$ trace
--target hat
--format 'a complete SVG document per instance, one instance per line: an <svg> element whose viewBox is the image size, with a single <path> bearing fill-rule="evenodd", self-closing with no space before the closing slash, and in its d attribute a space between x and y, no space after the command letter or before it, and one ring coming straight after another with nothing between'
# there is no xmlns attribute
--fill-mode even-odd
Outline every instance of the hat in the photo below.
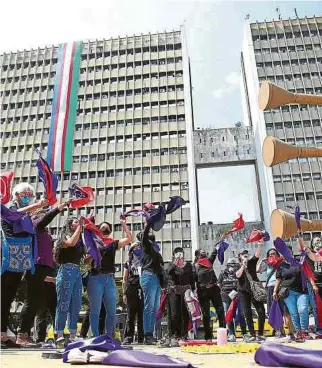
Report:
<svg viewBox="0 0 322 368"><path fill-rule="evenodd" d="M227 264L237 264L237 260L236 262L235 258L229 258L227 262Z"/></svg>
<svg viewBox="0 0 322 368"><path fill-rule="evenodd" d="M182 252L183 254L184 251L182 247L177 247L173 250L173 254L180 252Z"/></svg>
<svg viewBox="0 0 322 368"><path fill-rule="evenodd" d="M241 249L239 253L238 254L238 255L247 254L249 253L248 249L244 248L245 249Z"/></svg>
<svg viewBox="0 0 322 368"><path fill-rule="evenodd" d="M134 248L138 246L140 246L141 243L139 242L136 242L132 243L129 249L129 252L133 251Z"/></svg>

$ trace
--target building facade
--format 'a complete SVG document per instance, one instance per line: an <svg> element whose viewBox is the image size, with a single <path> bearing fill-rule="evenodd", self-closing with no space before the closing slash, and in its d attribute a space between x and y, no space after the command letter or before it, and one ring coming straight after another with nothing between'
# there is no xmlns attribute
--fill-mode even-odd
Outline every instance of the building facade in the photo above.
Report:
<svg viewBox="0 0 322 368"><path fill-rule="evenodd" d="M181 195L187 202L185 206L168 217L165 226L157 235L165 262L172 258L172 249L179 245L185 247L187 259L192 259L192 246L196 247L198 234L197 213L189 198L196 198L196 187L193 152L193 120L189 58L187 54L184 35L180 30L166 33L144 35L81 43L81 54L72 148L72 166L70 172L58 172L59 180L58 195L62 201L69 198L68 188L74 182L95 188L95 201L87 207L72 211L67 210L51 224L51 230L56 237L68 213L85 215L94 210L96 224L106 220L114 225L114 239L121 239L120 214L132 208L140 208L147 202L158 204L175 195ZM1 170L15 172L14 184L24 180L35 186L38 199L43 192L43 185L39 182L35 165L37 157L35 148L41 148L44 158L47 152L57 69L59 44L42 49L21 51L0 55L1 77L1 135L2 141ZM142 218L131 217L128 222L134 235L142 229ZM122 270L122 265L127 257L123 251L117 253L117 276Z"/></svg>
<svg viewBox="0 0 322 368"><path fill-rule="evenodd" d="M269 228L270 213L276 208L288 211L298 202L303 217L311 219L320 219L322 214L322 185L321 176L322 158L306 158L296 159L277 165L272 168L265 167L261 158L263 141L267 135L275 137L292 145L322 147L322 108L317 106L297 105L284 106L263 112L258 107L258 94L261 81L268 80L292 92L311 94L322 94L322 16L313 18L289 19L265 22L247 23L245 27L243 50L241 57L241 66L243 78L243 97L244 119L253 129L263 212L263 216L266 228ZM308 242L313 234L305 234L305 238Z"/></svg>

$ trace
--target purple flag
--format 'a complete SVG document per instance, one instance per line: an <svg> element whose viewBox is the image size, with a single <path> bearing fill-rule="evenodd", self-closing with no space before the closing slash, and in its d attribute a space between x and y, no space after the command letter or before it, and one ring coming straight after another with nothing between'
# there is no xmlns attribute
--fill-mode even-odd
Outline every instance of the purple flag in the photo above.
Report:
<svg viewBox="0 0 322 368"><path fill-rule="evenodd" d="M184 199L179 196L172 196L174 197L170 197L170 201L166 204L166 214L170 214L178 209L186 203Z"/></svg>
<svg viewBox="0 0 322 368"><path fill-rule="evenodd" d="M229 244L223 241L220 241L220 242L218 246L218 259L221 264L221 266L224 262L224 254L227 249L228 249L229 245Z"/></svg>
<svg viewBox="0 0 322 368"><path fill-rule="evenodd" d="M83 229L83 235L82 233L83 242L87 251L92 258L93 258L94 266L96 269L100 269L101 265L101 261L100 248L104 247L104 243L103 240L98 237L94 232L87 229Z"/></svg>
<svg viewBox="0 0 322 368"><path fill-rule="evenodd" d="M280 330L283 326L283 318L281 309L279 303L275 300L273 300L269 313L269 317L268 321L269 323L275 331L276 331Z"/></svg>

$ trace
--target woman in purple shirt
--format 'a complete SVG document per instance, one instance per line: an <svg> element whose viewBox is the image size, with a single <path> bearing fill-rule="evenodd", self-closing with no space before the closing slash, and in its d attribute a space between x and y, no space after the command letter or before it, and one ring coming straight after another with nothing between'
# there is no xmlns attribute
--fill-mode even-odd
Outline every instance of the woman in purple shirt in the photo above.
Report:
<svg viewBox="0 0 322 368"><path fill-rule="evenodd" d="M58 214L63 211L66 206L68 206L68 201L51 210L43 215L43 212L38 212L32 216L33 225L36 230L37 241L38 245L38 257L35 263L35 273L32 275L30 271L26 273L27 289L27 299L25 304L21 313L21 321L20 332L17 339L17 344L23 346L28 346L35 345L30 340L29 334L38 310L46 309L46 278L52 275L54 265L53 258L53 242L52 237L48 230L47 226L51 223Z"/></svg>

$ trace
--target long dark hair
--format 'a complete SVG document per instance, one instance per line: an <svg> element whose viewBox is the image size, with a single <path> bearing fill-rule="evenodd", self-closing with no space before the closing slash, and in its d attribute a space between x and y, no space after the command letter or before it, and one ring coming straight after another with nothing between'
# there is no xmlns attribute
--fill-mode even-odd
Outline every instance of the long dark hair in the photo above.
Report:
<svg viewBox="0 0 322 368"><path fill-rule="evenodd" d="M66 239L67 236L71 236L73 233L71 226L73 222L76 218L77 221L77 217L73 216L69 216L66 220L62 228L61 233L57 241L56 247L54 249L54 260L56 264L60 264L61 262L61 258L60 256L63 243Z"/></svg>

